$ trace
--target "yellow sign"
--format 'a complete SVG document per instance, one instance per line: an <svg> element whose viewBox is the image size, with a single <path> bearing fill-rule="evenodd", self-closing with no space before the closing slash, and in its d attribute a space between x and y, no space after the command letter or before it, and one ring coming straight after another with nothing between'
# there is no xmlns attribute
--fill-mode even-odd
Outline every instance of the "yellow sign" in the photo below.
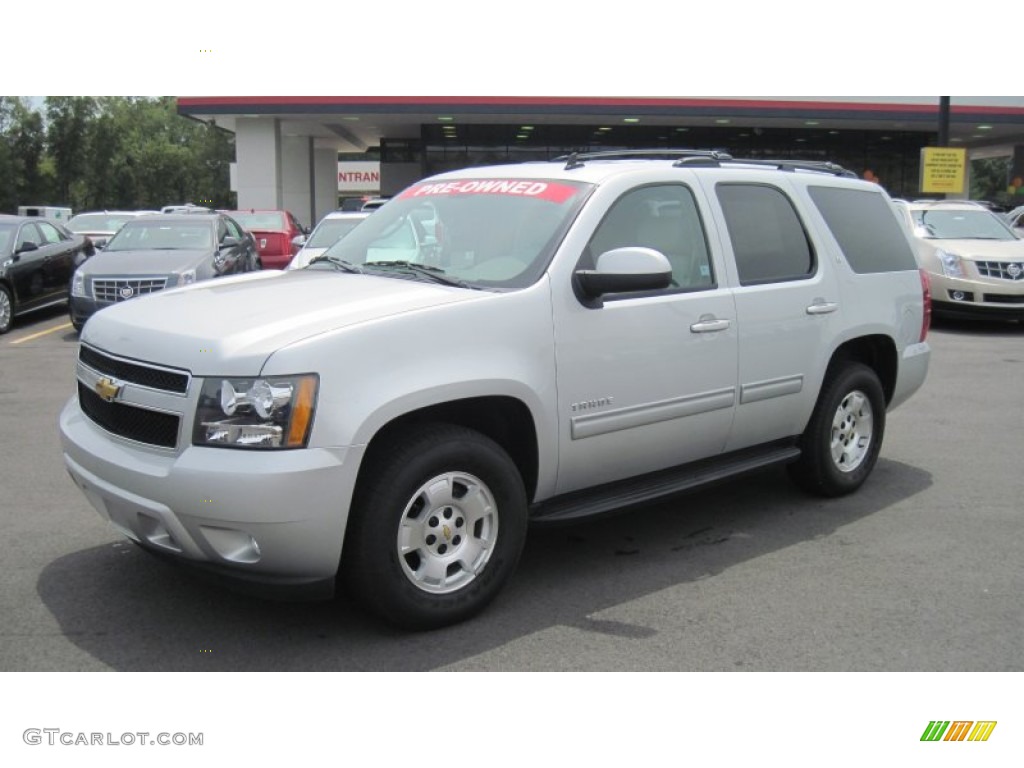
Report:
<svg viewBox="0 0 1024 768"><path fill-rule="evenodd" d="M965 185L966 149L962 148L932 147L926 147L921 149L921 170L920 187L922 193L942 193L963 194Z"/></svg>

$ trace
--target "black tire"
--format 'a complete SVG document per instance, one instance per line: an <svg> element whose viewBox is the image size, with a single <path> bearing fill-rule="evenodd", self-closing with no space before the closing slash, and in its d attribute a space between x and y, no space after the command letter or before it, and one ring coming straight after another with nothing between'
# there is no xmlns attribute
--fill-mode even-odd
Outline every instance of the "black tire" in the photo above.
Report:
<svg viewBox="0 0 1024 768"><path fill-rule="evenodd" d="M871 473L877 460L884 435L886 413L883 389L876 373L866 365L855 362L839 362L828 372L811 418L799 442L802 456L788 467L791 478L803 489L816 495L831 497L846 495L858 489Z"/></svg>
<svg viewBox="0 0 1024 768"><path fill-rule="evenodd" d="M5 286L0 285L0 335L5 334L10 331L13 324L14 308L13 301L10 293Z"/></svg>
<svg viewBox="0 0 1024 768"><path fill-rule="evenodd" d="M410 629L429 629L457 623L479 612L497 595L516 567L526 538L527 504L522 479L514 462L498 444L479 432L448 424L427 424L414 426L374 446L354 495L340 569L345 590L372 612L393 624ZM403 541L406 553L398 552Z"/></svg>

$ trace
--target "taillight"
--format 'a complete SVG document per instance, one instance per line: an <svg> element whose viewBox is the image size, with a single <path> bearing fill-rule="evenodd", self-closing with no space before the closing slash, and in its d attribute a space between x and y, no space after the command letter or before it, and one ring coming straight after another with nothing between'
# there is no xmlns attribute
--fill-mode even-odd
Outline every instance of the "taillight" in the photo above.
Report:
<svg viewBox="0 0 1024 768"><path fill-rule="evenodd" d="M922 325L919 339L919 343L925 341L930 327L932 315L932 297L930 287L930 281L926 272L923 269L919 271L921 279L923 304L923 310Z"/></svg>

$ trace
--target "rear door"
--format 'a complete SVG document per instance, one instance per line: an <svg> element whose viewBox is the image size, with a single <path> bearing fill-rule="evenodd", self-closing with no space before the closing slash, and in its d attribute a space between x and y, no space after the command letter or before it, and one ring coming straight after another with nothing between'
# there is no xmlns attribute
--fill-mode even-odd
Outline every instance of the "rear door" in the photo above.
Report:
<svg viewBox="0 0 1024 768"><path fill-rule="evenodd" d="M798 197L784 181L759 182L735 181L721 174L706 187L725 242L734 257L729 266L735 289L735 307L738 330L738 400L735 423L726 450L736 450L801 433L813 407L832 340L841 336L840 298L835 265L827 263L827 255L814 242Z"/></svg>

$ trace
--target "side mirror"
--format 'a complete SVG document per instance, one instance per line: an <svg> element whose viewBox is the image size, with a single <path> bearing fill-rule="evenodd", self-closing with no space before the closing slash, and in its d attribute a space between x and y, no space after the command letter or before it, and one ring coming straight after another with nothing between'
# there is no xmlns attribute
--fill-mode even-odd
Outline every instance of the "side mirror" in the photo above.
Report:
<svg viewBox="0 0 1024 768"><path fill-rule="evenodd" d="M219 248L222 249L236 247L239 245L239 240L232 236L226 236L220 243Z"/></svg>
<svg viewBox="0 0 1024 768"><path fill-rule="evenodd" d="M591 306L604 294L663 289L671 285L672 269L667 258L660 252L650 248L630 246L614 249L598 256L594 270L576 270L575 281L582 299Z"/></svg>
<svg viewBox="0 0 1024 768"><path fill-rule="evenodd" d="M36 243L29 241L25 242L17 249L16 254L18 254L35 251L39 249L39 247Z"/></svg>
<svg viewBox="0 0 1024 768"><path fill-rule="evenodd" d="M306 241L307 237L305 234L301 234L292 238L291 243L293 254L303 247Z"/></svg>

